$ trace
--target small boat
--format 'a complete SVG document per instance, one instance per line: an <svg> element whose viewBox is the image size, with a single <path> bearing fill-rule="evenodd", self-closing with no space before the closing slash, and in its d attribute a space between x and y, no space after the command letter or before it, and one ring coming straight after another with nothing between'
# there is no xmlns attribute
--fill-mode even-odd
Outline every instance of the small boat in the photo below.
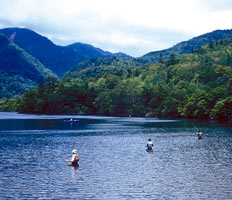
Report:
<svg viewBox="0 0 232 200"><path fill-rule="evenodd" d="M74 119L67 119L69 120L64 120L65 123L79 123L81 121Z"/></svg>

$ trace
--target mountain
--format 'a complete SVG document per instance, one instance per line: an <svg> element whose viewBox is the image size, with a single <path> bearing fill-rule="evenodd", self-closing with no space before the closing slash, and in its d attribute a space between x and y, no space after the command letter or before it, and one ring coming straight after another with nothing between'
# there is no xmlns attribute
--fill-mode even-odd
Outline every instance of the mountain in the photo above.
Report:
<svg viewBox="0 0 232 200"><path fill-rule="evenodd" d="M174 57L173 62L155 63L146 67L142 68L141 60L119 58L115 57L111 58L98 58L86 61L80 68L74 69L63 79L58 82L48 82L36 90L28 91L19 98L8 101L0 102L0 110L5 111L14 111L26 113L61 114L77 114L121 116L130 116L147 117L152 116L168 118L181 118L179 117L204 119L215 118L227 120L231 119L232 113L232 39L224 39L215 44L208 44L192 54L186 54L178 58Z"/></svg>
<svg viewBox="0 0 232 200"><path fill-rule="evenodd" d="M52 42L47 38L33 31L28 29L18 28L6 28L4 29L0 29L0 31L4 34L13 42L25 50L40 61L45 67L49 69L55 73L59 76L62 76L66 72L77 64L90 58L103 57L119 56L120 57L129 57L128 55L120 53L118 54L114 54L100 49L87 44L80 43L76 43L66 46L61 46L57 45Z"/></svg>
<svg viewBox="0 0 232 200"><path fill-rule="evenodd" d="M135 58L119 57L108 57L104 58L95 58L82 62L78 64L63 76L63 80L74 79L87 79L92 77L93 78L100 76L105 73L113 74L117 72L118 73L122 73L122 71L136 69L142 69L149 65L148 64L148 63L142 59Z"/></svg>
<svg viewBox="0 0 232 200"><path fill-rule="evenodd" d="M93 47L92 45L80 43L75 43L67 46L65 47L73 51L87 59L91 58L104 57L109 57L115 55L107 51L104 51L99 48Z"/></svg>
<svg viewBox="0 0 232 200"><path fill-rule="evenodd" d="M20 48L16 45L8 40L3 34L0 34L0 97L10 97L24 93L27 90L33 88L40 79L41 76L46 77L44 78L51 76L55 77L56 75L49 70L44 67L37 59L33 57L24 50Z"/></svg>
<svg viewBox="0 0 232 200"><path fill-rule="evenodd" d="M148 53L140 58L154 62L155 62L159 61L159 57L162 56L163 59L166 60L172 52L178 57L184 54L188 54L193 53L193 52L198 50L204 45L211 42L216 42L219 40L228 38L232 38L232 29L228 30L216 30L212 32L201 35L197 37L195 37L187 41L184 41L177 44L170 48L163 50L159 51L155 51Z"/></svg>
<svg viewBox="0 0 232 200"><path fill-rule="evenodd" d="M106 58L102 58L90 59L86 61L79 63L64 75L64 79L71 79L75 78L80 79L85 79L91 77L98 77L102 73L106 72L109 73L113 73L119 68L130 68L128 67L135 68L137 67L142 68L148 66L152 64L160 61L160 54L162 54L163 61L171 61L170 55L175 55L173 58L177 56L178 57L185 54L189 54L199 50L203 46L209 43L212 45L220 40L227 38L232 38L232 29L230 30L217 30L194 38L177 44L169 49L159 51L151 52L141 57L137 58L118 58L114 57ZM168 64L174 64L173 62Z"/></svg>

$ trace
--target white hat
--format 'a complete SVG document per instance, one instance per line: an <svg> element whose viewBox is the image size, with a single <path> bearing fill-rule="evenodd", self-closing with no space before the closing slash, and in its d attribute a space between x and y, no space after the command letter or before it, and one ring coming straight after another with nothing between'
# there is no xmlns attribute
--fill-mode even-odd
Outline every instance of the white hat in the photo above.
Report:
<svg viewBox="0 0 232 200"><path fill-rule="evenodd" d="M74 149L73 148L72 153L77 153L77 151L78 150Z"/></svg>

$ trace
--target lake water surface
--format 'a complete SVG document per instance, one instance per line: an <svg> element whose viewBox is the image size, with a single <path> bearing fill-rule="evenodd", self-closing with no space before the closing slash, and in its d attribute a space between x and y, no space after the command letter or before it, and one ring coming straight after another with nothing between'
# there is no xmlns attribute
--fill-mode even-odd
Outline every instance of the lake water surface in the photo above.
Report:
<svg viewBox="0 0 232 200"><path fill-rule="evenodd" d="M232 199L232 128L230 124L221 124L214 121L206 122L200 122L184 120L175 120L148 118L101 117L95 116L35 115L28 115L13 113L0 113L0 199L95 199L104 200L113 199L117 200L124 199L204 199ZM65 163L65 159L70 158L73 147L77 149L80 159L79 168L74 168ZM154 142L154 153L147 153L145 148L148 137ZM80 119L79 123L64 123L64 119L70 118ZM204 135L202 140L197 140L196 127L200 129Z"/></svg>

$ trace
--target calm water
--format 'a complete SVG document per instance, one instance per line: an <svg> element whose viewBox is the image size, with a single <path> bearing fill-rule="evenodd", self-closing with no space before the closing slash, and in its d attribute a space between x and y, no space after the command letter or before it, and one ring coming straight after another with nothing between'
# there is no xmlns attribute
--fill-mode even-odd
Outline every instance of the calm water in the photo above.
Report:
<svg viewBox="0 0 232 200"><path fill-rule="evenodd" d="M36 115L22 115L14 113L0 113L0 199L97 199L101 200L116 199L160 199L232 199L232 127L228 124L220 124L216 122L195 122L180 120L170 120L135 118L122 118L82 116ZM77 149L80 157L79 168L74 168L65 163L65 159L70 158L73 147ZM154 153L148 153L144 150L148 138L151 138L154 144ZM202 130L204 136L202 140L197 140L196 131L193 124ZM64 123L64 119L71 117L81 120L76 124L70 124Z"/></svg>

